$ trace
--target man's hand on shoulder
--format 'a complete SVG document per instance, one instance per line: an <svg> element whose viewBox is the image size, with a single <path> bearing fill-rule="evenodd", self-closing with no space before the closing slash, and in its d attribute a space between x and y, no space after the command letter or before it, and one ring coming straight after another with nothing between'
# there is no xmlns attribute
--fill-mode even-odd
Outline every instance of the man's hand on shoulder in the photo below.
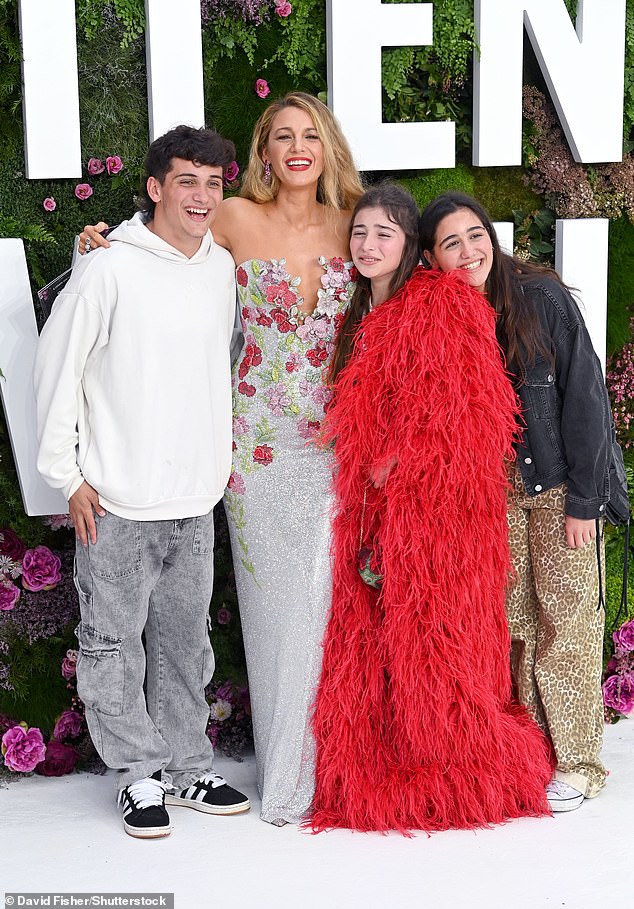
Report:
<svg viewBox="0 0 634 909"><path fill-rule="evenodd" d="M102 517L107 513L100 505L97 491L85 481L69 499L69 511L75 527L75 533L83 545L87 547L89 538L92 544L96 544L97 534L94 513Z"/></svg>

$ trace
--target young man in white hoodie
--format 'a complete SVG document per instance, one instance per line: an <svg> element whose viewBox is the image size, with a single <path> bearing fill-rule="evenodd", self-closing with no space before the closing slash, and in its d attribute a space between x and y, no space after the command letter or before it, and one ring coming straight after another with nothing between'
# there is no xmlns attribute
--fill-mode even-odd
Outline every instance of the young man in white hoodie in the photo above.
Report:
<svg viewBox="0 0 634 909"><path fill-rule="evenodd" d="M209 130L180 126L155 141L148 151L141 203L142 211L110 233L110 248L83 257L56 303L41 335L36 361L35 380L40 445L38 467L50 484L65 491L77 536L75 580L80 602L78 686L93 741L106 765L117 770L118 799L126 832L137 837L165 837L171 830L165 804L184 805L217 815L249 810L249 800L213 771L213 750L206 733L209 711L204 692L215 667L208 633L209 607L213 577L213 507L221 497L231 471L230 345L235 311L234 264L228 252L215 244L209 229L223 195L223 171L235 155L233 144Z"/></svg>

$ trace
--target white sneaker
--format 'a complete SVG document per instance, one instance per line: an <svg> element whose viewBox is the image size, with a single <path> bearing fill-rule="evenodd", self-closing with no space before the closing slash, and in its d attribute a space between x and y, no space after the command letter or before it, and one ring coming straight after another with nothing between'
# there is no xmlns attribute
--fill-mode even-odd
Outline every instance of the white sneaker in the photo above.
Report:
<svg viewBox="0 0 634 909"><path fill-rule="evenodd" d="M579 791L563 781L554 778L546 787L546 793L552 812L565 812L577 809L581 805L584 800L584 795Z"/></svg>

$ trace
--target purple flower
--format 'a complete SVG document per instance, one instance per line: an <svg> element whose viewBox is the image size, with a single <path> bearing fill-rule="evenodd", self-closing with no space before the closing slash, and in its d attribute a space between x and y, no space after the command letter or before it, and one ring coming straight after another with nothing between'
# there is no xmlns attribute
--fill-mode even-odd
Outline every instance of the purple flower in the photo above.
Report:
<svg viewBox="0 0 634 909"><path fill-rule="evenodd" d="M25 543L16 535L14 531L8 528L0 529L0 554L5 555L15 561L21 560L27 548Z"/></svg>
<svg viewBox="0 0 634 909"><path fill-rule="evenodd" d="M74 770L79 756L77 751L71 746L55 741L51 740L46 747L45 758L43 762L39 763L36 768L36 773L46 776L59 776L70 773Z"/></svg>
<svg viewBox="0 0 634 909"><path fill-rule="evenodd" d="M275 13L279 16L284 18L289 16L292 12L292 8L291 3L286 0L281 0L281 2L277 1L275 8Z"/></svg>
<svg viewBox="0 0 634 909"><path fill-rule="evenodd" d="M116 174L120 172L123 166L121 158L117 155L112 156L107 156L105 164L108 174L112 175Z"/></svg>
<svg viewBox="0 0 634 909"><path fill-rule="evenodd" d="M2 738L1 751L4 757L5 765L12 771L28 773L32 771L38 763L44 759L46 749L41 732L38 728L25 729L23 725L17 725L6 731Z"/></svg>
<svg viewBox="0 0 634 909"><path fill-rule="evenodd" d="M78 652L75 650L68 650L66 655L62 661L61 668L61 674L67 681L74 677L76 673L76 667L78 656Z"/></svg>
<svg viewBox="0 0 634 909"><path fill-rule="evenodd" d="M102 173L106 169L101 159L91 157L87 163L87 169L89 174L94 176Z"/></svg>
<svg viewBox="0 0 634 909"><path fill-rule="evenodd" d="M56 209L56 200L52 197L48 197L43 200L43 207L46 211L51 212Z"/></svg>
<svg viewBox="0 0 634 909"><path fill-rule="evenodd" d="M630 713L634 706L634 679L633 674L629 673L623 676L617 674L609 677L602 685L604 704L624 714Z"/></svg>
<svg viewBox="0 0 634 909"><path fill-rule="evenodd" d="M234 159L225 169L224 174L224 185L227 186L231 185L237 178L239 174L240 170L238 164Z"/></svg>
<svg viewBox="0 0 634 909"><path fill-rule="evenodd" d="M60 716L54 728L53 737L60 742L67 738L76 738L82 731L83 722L81 716L76 712L72 710L66 710Z"/></svg>
<svg viewBox="0 0 634 909"><path fill-rule="evenodd" d="M255 87L255 91L259 98L263 99L267 97L270 92L270 88L266 80L260 78L256 80Z"/></svg>
<svg viewBox="0 0 634 909"><path fill-rule="evenodd" d="M89 183L81 183L76 185L74 192L76 197L81 200L84 200L88 198L93 194L93 190Z"/></svg>
<svg viewBox="0 0 634 909"><path fill-rule="evenodd" d="M7 612L13 609L20 596L20 592L19 588L7 579L2 578L0 582L0 612Z"/></svg>
<svg viewBox="0 0 634 909"><path fill-rule="evenodd" d="M223 699L232 702L233 684L231 680L227 680L227 681L218 687L215 693L216 698Z"/></svg>
<svg viewBox="0 0 634 909"><path fill-rule="evenodd" d="M228 625L231 620L231 614L230 610L224 607L218 608L217 617L217 621L219 625Z"/></svg>
<svg viewBox="0 0 634 909"><path fill-rule="evenodd" d="M24 588L31 591L50 590L61 580L61 559L47 547L41 545L25 552L23 559L23 568L22 583Z"/></svg>
<svg viewBox="0 0 634 909"><path fill-rule="evenodd" d="M613 634L612 637L617 651L624 652L634 651L634 618L622 624Z"/></svg>

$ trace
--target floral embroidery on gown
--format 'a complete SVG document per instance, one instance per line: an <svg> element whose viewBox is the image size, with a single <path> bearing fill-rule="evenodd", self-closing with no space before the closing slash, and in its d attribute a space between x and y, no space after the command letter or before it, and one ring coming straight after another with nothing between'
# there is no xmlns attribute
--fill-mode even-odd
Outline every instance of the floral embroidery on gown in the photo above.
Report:
<svg viewBox="0 0 634 909"><path fill-rule="evenodd" d="M314 788L314 747L309 719L321 667L321 645L331 597L330 543L331 455L312 443L321 426L330 393L323 381L334 347L334 339L355 286L354 267L340 258L319 258L323 271L316 307L310 315L302 314L301 279L287 274L285 260L248 260L237 267L237 281L246 343L233 373L234 464L225 497L249 678L259 790L262 797L262 819L299 823L310 807Z"/></svg>

